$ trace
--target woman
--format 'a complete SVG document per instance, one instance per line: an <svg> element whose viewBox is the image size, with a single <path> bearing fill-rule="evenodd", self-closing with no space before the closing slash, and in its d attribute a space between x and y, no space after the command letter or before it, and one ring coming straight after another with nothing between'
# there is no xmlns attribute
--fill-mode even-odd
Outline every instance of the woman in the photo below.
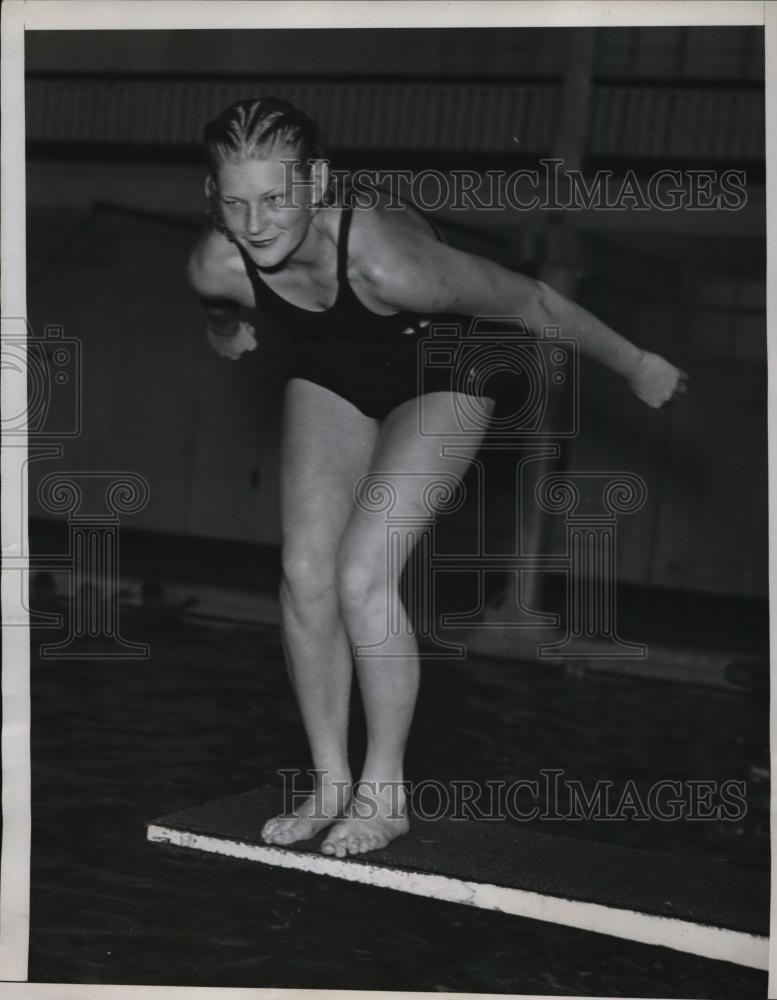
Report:
<svg viewBox="0 0 777 1000"><path fill-rule="evenodd" d="M426 371L420 398L416 367L418 339L430 320L440 317L521 316L533 334L552 324L577 340L582 351L626 378L636 396L656 408L684 389L684 375L665 360L641 350L547 286L484 259L446 246L417 211L351 208L343 198L327 201L328 173L314 123L296 109L275 97L237 102L206 126L204 138L211 168L206 185L215 226L199 240L189 260L189 282L206 310L209 341L221 355L234 359L256 346L253 327L240 319L241 307L266 313L295 344L293 370L285 391L281 458L282 581L280 594L285 657L308 737L317 777L314 793L290 814L268 820L261 833L267 844L290 845L329 828L320 850L338 857L380 848L409 829L403 783L403 756L419 684L418 650L406 619L387 639L386 618L390 607L405 616L398 594L401 568L388 559L384 516L356 501L356 486L367 473L378 473L397 493L391 516L409 516L416 532L433 516L423 502L421 478L438 473L461 480L480 443L471 433L457 439L456 458L440 457L439 436L459 431L452 395L468 389L451 383L450 371L440 367ZM363 772L354 787L347 755L348 708L354 661L364 703L368 742ZM359 648L377 644L382 655L352 655ZM424 425L437 433L419 433L419 404ZM493 400L483 401L487 413L493 412Z"/></svg>

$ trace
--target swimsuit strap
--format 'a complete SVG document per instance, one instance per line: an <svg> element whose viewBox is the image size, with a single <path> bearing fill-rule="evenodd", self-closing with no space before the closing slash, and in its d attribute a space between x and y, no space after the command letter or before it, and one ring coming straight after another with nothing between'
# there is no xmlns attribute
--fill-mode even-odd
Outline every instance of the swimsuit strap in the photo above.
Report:
<svg viewBox="0 0 777 1000"><path fill-rule="evenodd" d="M255 306L257 309L266 308L271 308L277 297L265 282L260 279L256 266L250 258L244 248L236 241L232 241L238 250L243 261L246 272L254 292Z"/></svg>
<svg viewBox="0 0 777 1000"><path fill-rule="evenodd" d="M348 284L347 275L348 245L348 240L352 215L352 209L351 205L347 203L347 191L346 194L346 203L342 208L339 226L338 242L337 277L339 289L342 292Z"/></svg>
<svg viewBox="0 0 777 1000"><path fill-rule="evenodd" d="M351 291L347 276L348 240L353 211L350 199L351 191L347 183L344 192L344 203L341 214L338 238L338 258L337 265L338 295ZM410 208L415 211L427 224L438 241L442 243L447 242L433 219L428 214L411 203L407 202ZM375 190L385 191L380 187Z"/></svg>

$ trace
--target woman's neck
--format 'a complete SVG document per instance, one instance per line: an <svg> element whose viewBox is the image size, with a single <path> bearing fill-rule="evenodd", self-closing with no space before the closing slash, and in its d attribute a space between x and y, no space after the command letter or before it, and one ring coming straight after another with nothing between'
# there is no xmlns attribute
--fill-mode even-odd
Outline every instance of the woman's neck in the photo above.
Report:
<svg viewBox="0 0 777 1000"><path fill-rule="evenodd" d="M283 269L296 270L318 270L337 253L337 248L340 218L342 210L341 206L328 206L315 209L304 239L283 264Z"/></svg>

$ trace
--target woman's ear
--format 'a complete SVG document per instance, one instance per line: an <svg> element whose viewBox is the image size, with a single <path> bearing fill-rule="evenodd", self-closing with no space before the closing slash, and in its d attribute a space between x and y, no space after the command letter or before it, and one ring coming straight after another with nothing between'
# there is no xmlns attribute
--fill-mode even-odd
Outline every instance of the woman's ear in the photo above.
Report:
<svg viewBox="0 0 777 1000"><path fill-rule="evenodd" d="M217 189L216 184L212 176L210 174L206 177L205 184L205 192L206 198L210 199L214 197Z"/></svg>

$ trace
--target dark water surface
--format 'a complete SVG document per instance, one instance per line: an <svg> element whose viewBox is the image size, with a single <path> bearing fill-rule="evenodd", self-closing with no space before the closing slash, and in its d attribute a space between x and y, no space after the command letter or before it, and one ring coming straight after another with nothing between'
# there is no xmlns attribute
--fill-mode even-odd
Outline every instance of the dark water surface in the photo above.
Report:
<svg viewBox="0 0 777 1000"><path fill-rule="evenodd" d="M33 832L29 979L34 982L118 983L237 987L293 987L655 997L765 997L766 973L532 921L316 876L217 858L145 842L145 823L175 810L268 783L279 784L277 769L309 766L303 733L283 666L277 630L219 629L178 622L162 627L123 615L125 637L152 642L150 661L40 661L36 644L58 638L50 629L33 634ZM532 829L715 860L768 873L768 807L761 775L768 741L768 699L751 695L600 675L570 677L554 666L478 660L426 664L408 759L408 779L536 780L540 769L558 768L589 785L602 778L643 788L660 779L745 780L748 790L748 813L738 822L611 822L537 821ZM357 753L364 727L357 713L352 734Z"/></svg>

